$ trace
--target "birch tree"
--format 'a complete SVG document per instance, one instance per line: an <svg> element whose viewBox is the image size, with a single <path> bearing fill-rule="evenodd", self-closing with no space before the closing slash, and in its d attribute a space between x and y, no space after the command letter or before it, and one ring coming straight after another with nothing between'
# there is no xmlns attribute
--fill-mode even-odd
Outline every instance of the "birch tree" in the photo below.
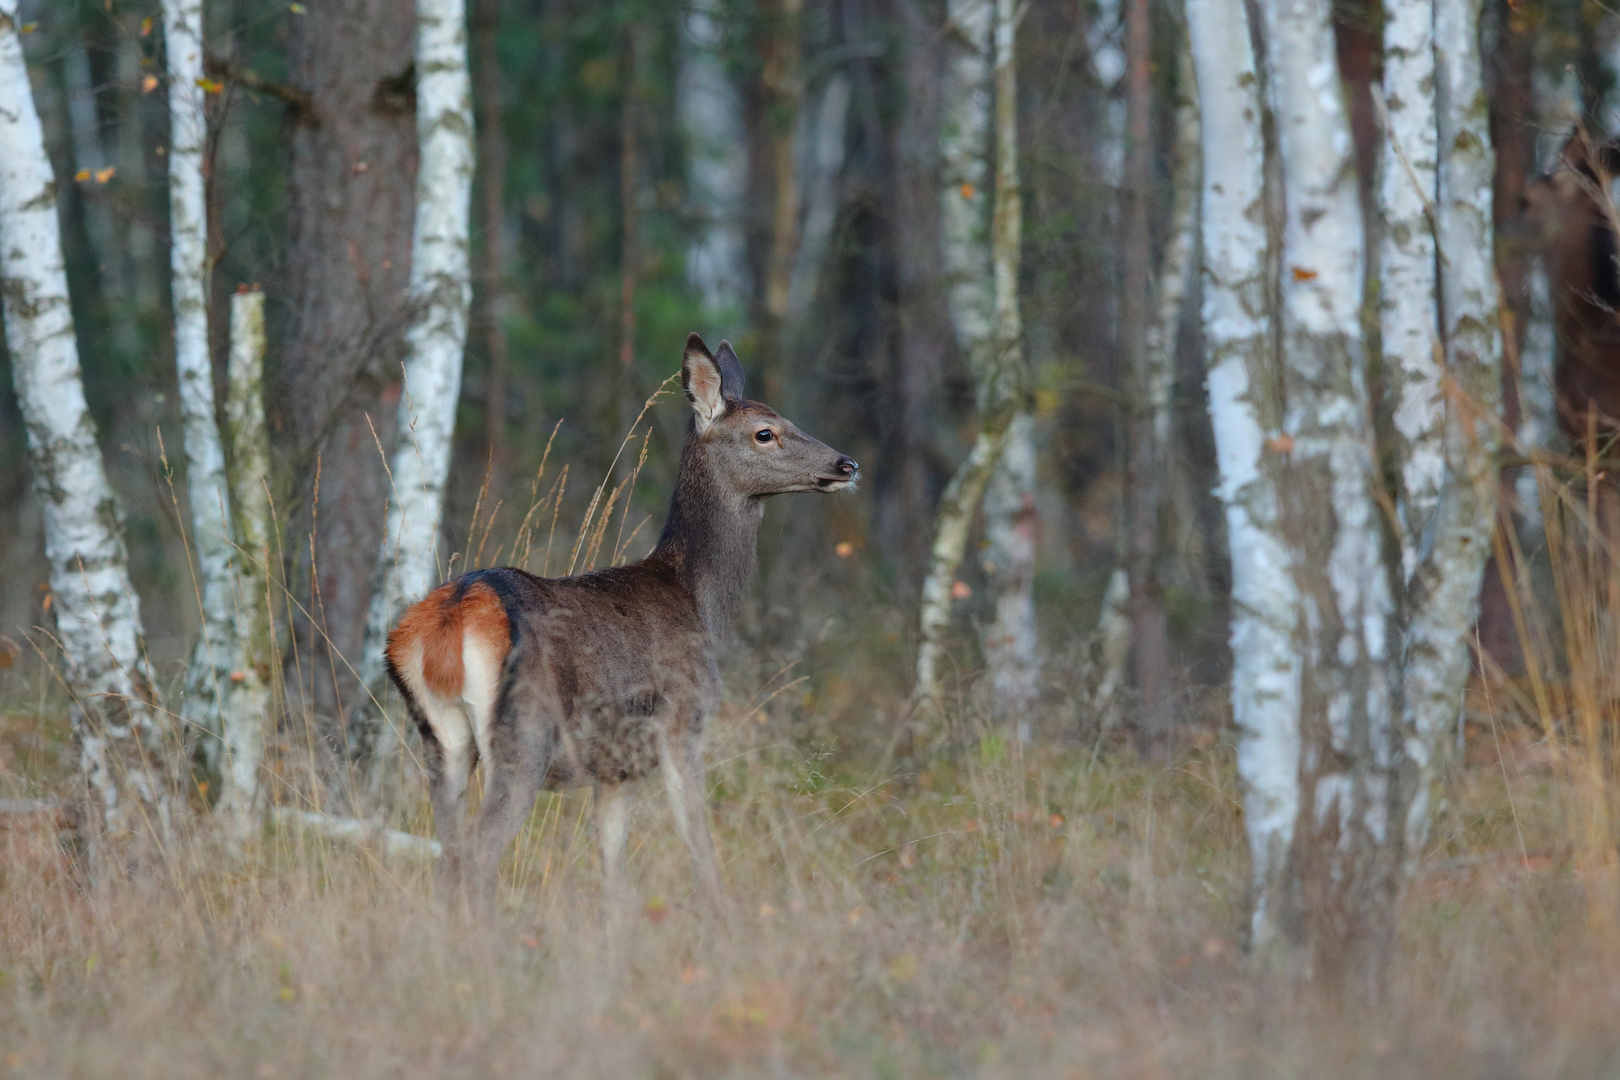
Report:
<svg viewBox="0 0 1620 1080"><path fill-rule="evenodd" d="M171 277L176 368L183 428L198 603L201 629L188 670L182 716L191 724L212 734L210 745L221 733L220 708L232 687L231 674L237 667L233 607L232 547L229 492L215 406L214 379L209 346L207 224L203 158L207 133L201 79L203 75L202 0L164 0L163 10L171 131L168 155L170 207Z"/></svg>
<svg viewBox="0 0 1620 1080"><path fill-rule="evenodd" d="M1401 487L1397 504L1402 527L1403 578L1415 572L1419 541L1438 501L1445 470L1443 417L1445 410L1439 343L1438 270L1433 231L1434 200L1438 190L1438 131L1434 95L1434 4L1423 0L1396 0L1385 5L1383 85L1380 112L1386 136L1378 181L1378 203L1382 222L1380 254L1380 322L1386 381L1392 391L1395 452L1400 465Z"/></svg>
<svg viewBox="0 0 1620 1080"><path fill-rule="evenodd" d="M474 158L474 135L463 0L417 0L417 131L421 151L410 278L414 316L406 335L407 352L400 406L398 442L390 464L393 487L378 564L379 574L369 609L362 662L363 694L373 698L382 691L384 673L382 653L391 624L407 604L425 594L439 579L438 538L461 378L471 292L469 269L470 205ZM385 761L398 736L367 699L357 704L360 721L353 737L361 760Z"/></svg>
<svg viewBox="0 0 1620 1080"><path fill-rule="evenodd" d="M1303 960L1329 977L1375 978L1392 933L1400 845L1389 836L1400 748L1393 690L1394 605L1383 549L1381 519L1371 488L1375 473L1361 323L1364 238L1350 131L1337 67L1330 7L1326 0L1265 0L1261 7L1284 202L1279 319L1285 405L1282 436L1288 460L1280 503L1305 613L1298 637L1302 654L1300 805L1288 894L1267 899L1267 907L1284 919L1290 907L1303 914Z"/></svg>
<svg viewBox="0 0 1620 1080"><path fill-rule="evenodd" d="M1238 770L1244 782L1244 816L1252 858L1251 941L1262 946L1280 936L1295 826L1299 813L1301 661L1295 638L1299 603L1290 548L1283 526L1280 491L1282 402L1267 302L1268 232L1266 222L1262 106L1244 0L1188 0L1186 7L1190 46L1198 85L1203 166L1200 219L1203 254L1203 314L1208 396L1232 566L1232 708L1238 735Z"/></svg>
<svg viewBox="0 0 1620 1080"><path fill-rule="evenodd" d="M1028 411L1018 286L1022 245L1022 204L1018 171L1016 37L1019 16L1015 0L996 0L994 41L995 199L991 228L995 323L994 335L995 365L991 395L1010 399L1015 412L1007 426L1002 453L987 487L984 504L986 543L982 562L990 587L993 616L981 635L990 684L990 702L994 711L1015 724L1021 741L1029 738L1029 714L1039 693L1040 669L1033 594L1036 554L1036 458L1034 420Z"/></svg>
<svg viewBox="0 0 1620 1080"><path fill-rule="evenodd" d="M688 200L697 224L687 250L686 269L689 282L697 290L710 317L737 311L750 290L742 209L747 189L747 150L740 92L725 72L721 57L723 34L715 0L694 0L683 19L676 99L678 117L687 146Z"/></svg>
<svg viewBox="0 0 1620 1080"><path fill-rule="evenodd" d="M109 839L133 831L164 832L174 811L174 732L150 708L151 681L144 653L139 602L129 577L120 514L109 487L84 395L58 224L56 190L19 35L17 0L0 0L0 121L0 291L15 388L28 433L30 461L44 518L52 604L66 681L74 696L70 716L90 801L92 829Z"/></svg>
<svg viewBox="0 0 1620 1080"><path fill-rule="evenodd" d="M268 488L269 450L263 395L263 360L265 349L264 294L257 291L238 291L231 299L231 333L225 418L232 456L228 477L237 541L233 562L233 662L238 666L228 674L230 691L221 708L221 740L223 749L221 811L232 818L239 832L245 832L256 819L261 793L259 778L270 699L266 677L271 661L270 539L271 519Z"/></svg>
<svg viewBox="0 0 1620 1080"><path fill-rule="evenodd" d="M1140 731L1148 740L1162 736L1168 725L1169 639L1157 569L1160 535L1164 448L1157 440L1154 422L1155 356L1150 344L1153 182L1151 14L1149 0L1125 0L1126 108L1124 175L1119 191L1121 266L1120 321L1121 348L1130 377L1131 395L1125 492L1127 569L1130 582L1133 669L1141 703Z"/></svg>
<svg viewBox="0 0 1620 1080"><path fill-rule="evenodd" d="M1435 372L1436 396L1443 400L1444 412L1433 420L1443 452L1444 483L1424 532L1408 605L1404 661L1406 753L1414 772L1406 820L1406 844L1413 859L1427 837L1432 793L1440 778L1440 766L1458 720L1470 664L1467 636L1478 614L1480 587L1496 519L1501 340L1491 207L1494 164L1480 50L1480 0L1434 0L1436 128L1440 147L1435 225L1441 261L1439 299L1444 321L1445 372Z"/></svg>
<svg viewBox="0 0 1620 1080"><path fill-rule="evenodd" d="M947 11L941 205L944 262L952 327L973 373L980 426L973 446L943 492L937 513L929 569L923 585L914 705L923 706L938 700L941 651L971 521L1003 452L1008 431L1021 409L1021 355L1016 321L1003 325L1004 316L1016 320L1017 228L1012 208L1001 200L1017 200L1016 183L1010 191L998 184L994 189L995 213L991 213L990 167L993 51L1001 0L950 0ZM991 217L999 217L1003 247L998 260L992 256ZM1015 12L1008 4L1004 17L1010 22ZM1009 66L1006 90L1014 90Z"/></svg>

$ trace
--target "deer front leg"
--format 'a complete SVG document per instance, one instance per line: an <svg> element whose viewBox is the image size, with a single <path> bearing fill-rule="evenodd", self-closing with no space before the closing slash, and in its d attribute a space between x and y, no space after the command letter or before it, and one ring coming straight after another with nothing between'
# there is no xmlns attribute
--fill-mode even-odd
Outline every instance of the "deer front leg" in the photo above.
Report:
<svg viewBox="0 0 1620 1080"><path fill-rule="evenodd" d="M625 871L626 847L635 785L630 783L614 784L598 782L594 790L597 835L602 857L605 900L617 905L630 897Z"/></svg>
<svg viewBox="0 0 1620 1080"><path fill-rule="evenodd" d="M712 908L719 908L725 899L714 846L706 815L706 784L698 737L694 734L689 736L666 737L659 740L660 763L677 830L690 855L698 888Z"/></svg>

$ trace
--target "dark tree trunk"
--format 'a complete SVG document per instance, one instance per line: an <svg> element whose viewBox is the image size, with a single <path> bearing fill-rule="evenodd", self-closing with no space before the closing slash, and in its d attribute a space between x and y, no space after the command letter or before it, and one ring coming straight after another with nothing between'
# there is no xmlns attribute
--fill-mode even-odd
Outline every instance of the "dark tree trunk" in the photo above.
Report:
<svg viewBox="0 0 1620 1080"><path fill-rule="evenodd" d="M389 0L326 0L290 22L290 81L312 94L315 117L297 121L291 136L286 280L283 301L288 326L272 403L273 425L291 465L295 513L287 543L297 597L309 614L296 625L299 696L320 723L334 724L352 704L361 640L389 488L381 452L391 450L399 381L412 233L417 149L414 129L413 6Z"/></svg>
<svg viewBox="0 0 1620 1080"><path fill-rule="evenodd" d="M471 29L479 180L477 196L482 224L481 262L475 276L481 294L478 315L488 356L485 378L485 428L488 461L494 474L490 479L490 490L501 491L499 479L505 421L506 378L509 347L501 320L502 275L505 262L504 221L504 184L507 150L502 119L503 104L497 46L500 0L477 0Z"/></svg>
<svg viewBox="0 0 1620 1080"><path fill-rule="evenodd" d="M639 254L637 91L637 56L636 27L624 29L620 62L620 82L621 100L619 164L621 227L620 266L620 307L617 439L627 438L641 401L635 361L636 333L635 303ZM634 469L634 459L621 455L616 480L623 483Z"/></svg>
<svg viewBox="0 0 1620 1080"><path fill-rule="evenodd" d="M1505 430L1518 431L1520 420L1518 361L1529 310L1526 276L1536 238L1523 218L1527 182L1535 173L1536 112L1532 91L1534 21L1506 0L1498 4L1496 52L1487 75L1491 82L1492 144L1497 149L1493 213L1497 238L1497 272L1504 306L1513 317L1504 322L1503 417ZM1485 571L1478 624L1479 646L1491 662L1511 677L1523 674L1524 660L1500 566L1493 556Z"/></svg>
<svg viewBox="0 0 1620 1080"><path fill-rule="evenodd" d="M881 511L886 544L897 563L905 603L913 603L927 568L929 534L919 523L929 522L948 468L935 438L943 419L943 374L950 332L940 275L938 174L940 125L938 23L920 0L896 0L896 14L902 35L902 103L894 138L893 235L896 255L898 332L893 379L894 409L886 449L892 475Z"/></svg>
<svg viewBox="0 0 1620 1080"><path fill-rule="evenodd" d="M1159 545L1161 448L1156 446L1149 393L1151 357L1149 346L1152 188L1153 184L1151 12L1149 0L1128 0L1125 15L1127 70L1126 152L1121 203L1122 294L1121 313L1123 343L1132 382L1127 492L1128 566L1135 680L1143 709L1137 725L1143 745L1160 742L1168 725L1168 629L1155 568Z"/></svg>

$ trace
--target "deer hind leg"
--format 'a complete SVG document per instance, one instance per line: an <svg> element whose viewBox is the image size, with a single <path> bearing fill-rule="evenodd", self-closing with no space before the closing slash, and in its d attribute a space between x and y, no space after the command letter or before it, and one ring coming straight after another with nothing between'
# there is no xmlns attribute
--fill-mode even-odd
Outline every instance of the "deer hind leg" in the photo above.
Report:
<svg viewBox="0 0 1620 1080"><path fill-rule="evenodd" d="M530 814L557 747L559 710L554 695L537 695L514 658L509 658L506 682L487 726L484 790L469 893L476 914L493 918L499 862Z"/></svg>
<svg viewBox="0 0 1620 1080"><path fill-rule="evenodd" d="M605 900L611 903L621 903L630 897L625 868L629 823L635 789L635 783L599 783L595 787L594 796L597 833L602 857Z"/></svg>
<svg viewBox="0 0 1620 1080"><path fill-rule="evenodd" d="M690 855L697 887L712 907L720 907L724 897L713 840L707 820L705 803L706 789L705 773L697 735L662 736L659 747L660 763L677 830Z"/></svg>
<svg viewBox="0 0 1620 1080"><path fill-rule="evenodd" d="M421 694L402 686L401 691L409 713L418 728L422 741L424 763L441 851L435 865L435 888L441 902L453 908L460 904L466 853L466 797L474 759L471 733L459 709L438 699L429 692Z"/></svg>
<svg viewBox="0 0 1620 1080"><path fill-rule="evenodd" d="M435 889L442 903L456 909L466 899L463 892L466 852L466 808L468 785L473 763L471 740L464 740L459 745L441 740L428 726L422 725L422 744L436 831L442 849L435 865Z"/></svg>

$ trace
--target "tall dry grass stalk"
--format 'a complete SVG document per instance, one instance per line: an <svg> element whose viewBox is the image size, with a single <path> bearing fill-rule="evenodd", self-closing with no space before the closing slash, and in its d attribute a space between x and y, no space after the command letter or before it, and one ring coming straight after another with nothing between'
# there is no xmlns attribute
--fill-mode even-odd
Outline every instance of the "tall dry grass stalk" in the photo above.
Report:
<svg viewBox="0 0 1620 1080"><path fill-rule="evenodd" d="M818 741L812 666L786 667L757 685L736 677L708 735L710 810L732 910L712 918L692 904L688 863L657 791L639 798L628 863L638 905L618 919L604 913L586 794L544 794L503 865L497 922L474 926L446 917L431 895L430 865L367 834L357 843L273 822L240 845L204 815L207 792L154 873L83 887L45 805L74 786L63 703L43 665L0 674L0 801L0 846L0 1076L438 1077L468 1075L1145 1077L1595 1075L1620 1061L1612 1015L1620 981L1604 947L1614 920L1614 732L1620 688L1613 620L1620 578L1597 453L1572 477L1544 461L1546 552L1503 538L1530 675L1480 684L1477 749L1505 748L1461 769L1435 828L1435 849L1404 905L1393 982L1383 1002L1347 1008L1255 981L1242 953L1248 868L1229 738L1216 723L1168 769L1141 764L1122 742L1048 739L1022 747L967 697L946 707L941 737L901 776L851 748ZM637 535L627 483L598 485L577 528L563 527L566 469L541 469L510 532L481 502L465 547L544 571L624 556ZM266 760L266 793L277 806L323 810L325 785L312 717L286 714ZM881 619L846 620L837 677L881 686ZM387 824L426 837L432 824L414 765L403 767ZM279 583L274 608L283 620L296 602Z"/></svg>

